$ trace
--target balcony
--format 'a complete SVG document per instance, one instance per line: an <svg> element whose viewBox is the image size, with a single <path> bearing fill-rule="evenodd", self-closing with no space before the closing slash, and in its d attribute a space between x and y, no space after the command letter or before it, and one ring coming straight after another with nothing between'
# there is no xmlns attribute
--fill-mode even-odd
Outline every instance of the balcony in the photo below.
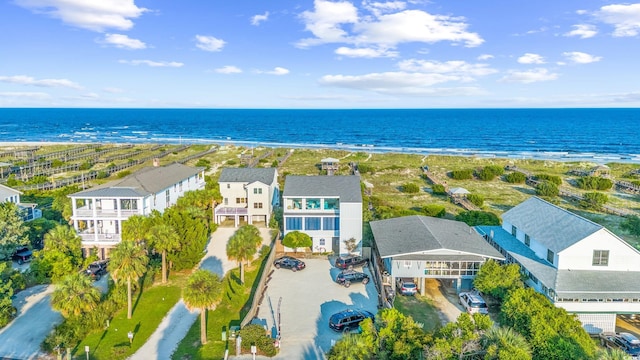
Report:
<svg viewBox="0 0 640 360"><path fill-rule="evenodd" d="M96 234L93 228L79 233L78 234L81 238L84 245L92 243L106 243L110 244L117 243L121 241L121 234L106 234L100 233Z"/></svg>
<svg viewBox="0 0 640 360"><path fill-rule="evenodd" d="M96 209L95 216L99 218L127 218L134 215L141 215L142 213L138 210L125 210L103 209ZM74 214L75 217L80 218L92 218L94 215L94 210L86 207L81 208L77 208Z"/></svg>

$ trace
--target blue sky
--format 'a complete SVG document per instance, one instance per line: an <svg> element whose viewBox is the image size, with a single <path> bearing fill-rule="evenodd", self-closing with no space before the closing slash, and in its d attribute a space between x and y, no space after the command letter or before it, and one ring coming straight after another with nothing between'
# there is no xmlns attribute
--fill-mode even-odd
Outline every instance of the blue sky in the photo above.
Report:
<svg viewBox="0 0 640 360"><path fill-rule="evenodd" d="M640 105L640 73L637 69L640 52L640 4L594 0L486 1L455 0L439 1L247 1L159 0L155 1L109 0L11 0L0 2L0 107L228 108L444 108L507 107L636 107Z"/></svg>

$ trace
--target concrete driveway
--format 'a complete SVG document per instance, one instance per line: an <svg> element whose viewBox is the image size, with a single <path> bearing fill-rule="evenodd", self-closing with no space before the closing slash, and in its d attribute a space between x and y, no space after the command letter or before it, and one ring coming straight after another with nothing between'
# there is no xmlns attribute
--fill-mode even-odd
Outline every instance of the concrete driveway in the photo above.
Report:
<svg viewBox="0 0 640 360"><path fill-rule="evenodd" d="M278 308L279 308L281 329L281 348L279 354L272 359L302 359L309 360L326 358L324 354L331 348L333 342L341 338L342 334L335 332L328 327L328 322L331 315L349 308L365 309L375 314L377 312L378 296L374 283L370 282L366 285L354 282L348 289L333 282L340 270L334 268L328 259L323 259L305 259L306 269L295 272L288 269L275 269L267 285L267 290L254 323L258 323L264 326L275 335L277 331ZM370 275L369 270L365 268L364 272ZM240 358L250 358L245 355Z"/></svg>

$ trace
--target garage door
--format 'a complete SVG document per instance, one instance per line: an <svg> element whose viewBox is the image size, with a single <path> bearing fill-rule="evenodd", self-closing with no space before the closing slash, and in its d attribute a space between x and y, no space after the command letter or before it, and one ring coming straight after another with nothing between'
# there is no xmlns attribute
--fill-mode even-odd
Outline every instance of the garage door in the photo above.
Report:
<svg viewBox="0 0 640 360"><path fill-rule="evenodd" d="M584 328L588 333L595 334L602 332L615 332L616 314L596 314L590 313L586 314L577 314L578 318L581 322Z"/></svg>

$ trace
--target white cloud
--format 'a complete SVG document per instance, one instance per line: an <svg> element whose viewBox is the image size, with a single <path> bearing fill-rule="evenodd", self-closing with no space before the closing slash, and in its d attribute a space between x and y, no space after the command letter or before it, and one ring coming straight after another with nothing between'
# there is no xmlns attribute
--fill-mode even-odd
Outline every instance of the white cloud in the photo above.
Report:
<svg viewBox="0 0 640 360"><path fill-rule="evenodd" d="M616 37L629 37L638 35L640 28L640 3L634 4L614 4L603 6L594 15L601 21L608 24L613 25L615 29L613 35Z"/></svg>
<svg viewBox="0 0 640 360"><path fill-rule="evenodd" d="M270 71L264 71L259 73L271 74L269 75L275 75L279 76L289 74L290 71L288 69L281 67L275 67L274 69Z"/></svg>
<svg viewBox="0 0 640 360"><path fill-rule="evenodd" d="M220 68L215 69L214 71L218 73L225 74L231 74L242 73L242 70L239 68L235 66L233 66L227 65Z"/></svg>
<svg viewBox="0 0 640 360"><path fill-rule="evenodd" d="M468 47L473 47L481 44L485 41L476 33L466 31L468 26L463 18L444 15L433 15L421 10L404 10L393 13L384 13L380 11L373 11L372 15L358 16L358 10L352 3L345 1L333 2L322 0L314 0L314 11L305 11L300 15L306 27L315 37L300 40L297 45L301 47L330 43L340 43L355 44L359 46L372 44L382 48L392 48L401 43L414 42L434 43L442 41L448 41L454 43L461 43ZM371 8L394 11L404 6L394 2L391 6L366 4Z"/></svg>
<svg viewBox="0 0 640 360"><path fill-rule="evenodd" d="M0 76L0 82L12 83L14 84L29 85L43 87L63 87L75 89L83 89L80 85L67 79L43 79L37 80L32 77L23 75L19 75L15 76Z"/></svg>
<svg viewBox="0 0 640 360"><path fill-rule="evenodd" d="M564 52L563 55L569 61L580 64L586 64L600 61L603 58L599 56L594 56L586 53L574 51L575 52Z"/></svg>
<svg viewBox="0 0 640 360"><path fill-rule="evenodd" d="M379 48L380 49L368 48L356 48L340 47L334 51L336 54L349 57L369 58L392 57L396 57L399 55L397 51L391 51L387 49Z"/></svg>
<svg viewBox="0 0 640 360"><path fill-rule="evenodd" d="M507 73L508 74L499 80L502 82L512 82L528 84L531 83L538 82L555 80L558 78L558 74L554 73L550 73L547 69L541 68L531 70L523 71L518 71L512 70Z"/></svg>
<svg viewBox="0 0 640 360"><path fill-rule="evenodd" d="M481 61L484 61L489 60L494 58L494 56L490 54L483 54L479 56L478 55L477 60Z"/></svg>
<svg viewBox="0 0 640 360"><path fill-rule="evenodd" d="M49 94L40 92L0 92L0 97L11 98L17 98L32 99L41 100L50 99L51 97Z"/></svg>
<svg viewBox="0 0 640 360"><path fill-rule="evenodd" d="M442 62L412 59L411 59L399 62L398 65L399 69L406 72L425 73L432 73L447 74L456 76L458 81L472 81L474 76L484 76L496 73L498 71L491 68L486 64L471 64L464 61L450 61Z"/></svg>
<svg viewBox="0 0 640 360"><path fill-rule="evenodd" d="M573 30L569 31L563 35L568 37L577 36L583 39L590 38L596 35L597 33L596 27L592 25L586 24L576 24L578 25L573 25Z"/></svg>
<svg viewBox="0 0 640 360"><path fill-rule="evenodd" d="M198 42L195 46L202 50L212 52L216 52L221 51L226 43L224 40L218 39L212 36L196 35L196 41Z"/></svg>
<svg viewBox="0 0 640 360"><path fill-rule="evenodd" d="M518 63L525 64L544 64L545 62L543 57L537 54L531 53L525 53L525 54L517 59Z"/></svg>
<svg viewBox="0 0 640 360"><path fill-rule="evenodd" d="M124 91L123 89L114 87L107 87L102 90L109 93L123 93Z"/></svg>
<svg viewBox="0 0 640 360"><path fill-rule="evenodd" d="M150 60L119 60L119 63L133 65L137 66L138 65L146 65L152 67L173 67L178 68L184 66L184 64L179 62L154 61Z"/></svg>
<svg viewBox="0 0 640 360"><path fill-rule="evenodd" d="M133 0L101 0L97 1L75 0L16 0L16 3L20 6L31 10L37 13L42 13L61 20L65 23L77 27L100 32L109 29L128 30L132 28L134 24L132 20L142 15L147 9L136 6Z"/></svg>
<svg viewBox="0 0 640 360"><path fill-rule="evenodd" d="M257 26L262 22L267 21L269 16L269 12L268 11L261 15L254 15L251 19L251 24L255 26Z"/></svg>
<svg viewBox="0 0 640 360"><path fill-rule="evenodd" d="M130 38L126 35L120 34L106 34L104 38L104 42L115 46L119 48L136 49L144 49L148 46L145 43L139 40Z"/></svg>
<svg viewBox="0 0 640 360"><path fill-rule="evenodd" d="M363 6L370 11L376 16L383 14L381 13L386 13L403 10L406 8L406 2L400 1L376 2L368 2L363 2Z"/></svg>

